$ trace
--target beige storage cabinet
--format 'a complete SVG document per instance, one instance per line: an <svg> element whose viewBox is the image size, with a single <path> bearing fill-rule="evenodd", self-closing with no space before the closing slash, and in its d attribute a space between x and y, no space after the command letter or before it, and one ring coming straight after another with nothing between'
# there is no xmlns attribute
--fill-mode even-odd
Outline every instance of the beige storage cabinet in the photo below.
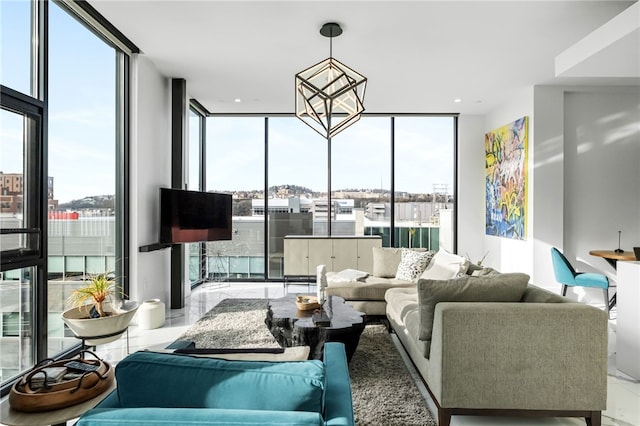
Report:
<svg viewBox="0 0 640 426"><path fill-rule="evenodd" d="M337 237L291 236L284 236L284 277L299 276L315 276L317 266L322 264L326 265L328 271L340 271L346 269L355 269L371 273L373 266L373 247L381 247L382 240L380 236L354 237L343 236Z"/></svg>

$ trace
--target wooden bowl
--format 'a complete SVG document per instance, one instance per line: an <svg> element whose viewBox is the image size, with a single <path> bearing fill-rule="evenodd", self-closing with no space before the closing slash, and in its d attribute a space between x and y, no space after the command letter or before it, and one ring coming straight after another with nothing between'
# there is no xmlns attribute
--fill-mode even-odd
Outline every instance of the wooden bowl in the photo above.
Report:
<svg viewBox="0 0 640 426"><path fill-rule="evenodd" d="M318 301L317 297L309 295L307 296L296 296L296 305L298 309L303 311L310 310L319 309L323 306Z"/></svg>

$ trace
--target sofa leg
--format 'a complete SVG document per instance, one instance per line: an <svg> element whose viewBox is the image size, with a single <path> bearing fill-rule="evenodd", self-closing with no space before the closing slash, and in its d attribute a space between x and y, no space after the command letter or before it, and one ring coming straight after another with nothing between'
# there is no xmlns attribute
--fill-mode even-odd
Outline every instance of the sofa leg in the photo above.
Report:
<svg viewBox="0 0 640 426"><path fill-rule="evenodd" d="M452 411L451 409L443 408L438 408L438 426L450 426Z"/></svg>
<svg viewBox="0 0 640 426"><path fill-rule="evenodd" d="M586 424L588 426L601 426L601 411L591 411L590 416L585 418Z"/></svg>

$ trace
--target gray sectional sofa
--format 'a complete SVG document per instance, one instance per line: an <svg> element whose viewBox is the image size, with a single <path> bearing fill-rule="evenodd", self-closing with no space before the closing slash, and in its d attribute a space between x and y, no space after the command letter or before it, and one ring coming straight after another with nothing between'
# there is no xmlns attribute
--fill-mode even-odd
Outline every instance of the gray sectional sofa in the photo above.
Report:
<svg viewBox="0 0 640 426"><path fill-rule="evenodd" d="M481 301L483 292L491 300L495 288L466 293L469 280L480 286L503 278L493 275L485 277L456 279L446 281L420 280L413 288L394 288L386 292L387 316L392 327L424 381L437 407L439 426L448 426L452 415L498 415L564 417L585 417L587 425L601 425L601 411L606 408L607 382L607 315L602 310L570 300L532 285L524 285L521 297L516 301ZM451 285L458 289L436 290L436 297L427 296L429 291Z"/></svg>
<svg viewBox="0 0 640 426"><path fill-rule="evenodd" d="M599 309L573 301L530 284L528 274L501 274L494 270L471 264L463 258L443 251L436 253L423 251L428 265L421 264L422 270L402 271L403 261L418 256L405 249L377 248L374 252L374 270L362 279L348 280L340 273L328 273L326 293L340 296L369 316L383 315L401 342L427 387L436 406L439 426L448 426L452 415L497 415L567 417L584 417L588 425L599 426L601 422L601 411L606 408L608 323L606 313Z"/></svg>

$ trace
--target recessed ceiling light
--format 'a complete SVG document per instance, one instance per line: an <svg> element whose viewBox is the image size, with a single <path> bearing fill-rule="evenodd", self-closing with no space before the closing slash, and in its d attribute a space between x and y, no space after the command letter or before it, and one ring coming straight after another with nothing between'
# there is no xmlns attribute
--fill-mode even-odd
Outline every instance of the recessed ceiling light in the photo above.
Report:
<svg viewBox="0 0 640 426"><path fill-rule="evenodd" d="M455 98L454 101L454 103L458 103L462 102L462 99L458 98Z"/></svg>
<svg viewBox="0 0 640 426"><path fill-rule="evenodd" d="M241 99L240 98L236 98L235 97L234 102L239 103L241 102Z"/></svg>

